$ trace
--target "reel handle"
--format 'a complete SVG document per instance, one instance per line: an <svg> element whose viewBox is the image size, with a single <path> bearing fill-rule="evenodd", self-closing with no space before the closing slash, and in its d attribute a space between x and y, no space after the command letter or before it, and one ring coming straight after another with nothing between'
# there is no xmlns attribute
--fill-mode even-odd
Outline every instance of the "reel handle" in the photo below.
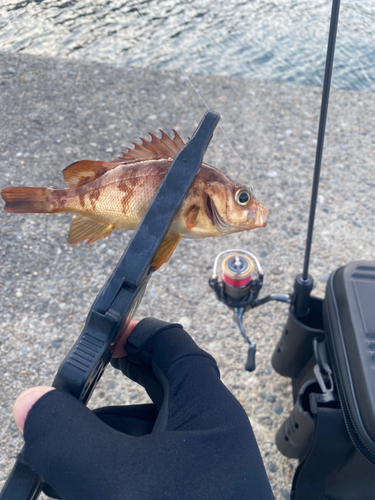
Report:
<svg viewBox="0 0 375 500"><path fill-rule="evenodd" d="M245 370L251 372L255 370L256 366L255 355L256 357L256 345L253 343L251 343L248 350L248 355L247 360L245 366Z"/></svg>

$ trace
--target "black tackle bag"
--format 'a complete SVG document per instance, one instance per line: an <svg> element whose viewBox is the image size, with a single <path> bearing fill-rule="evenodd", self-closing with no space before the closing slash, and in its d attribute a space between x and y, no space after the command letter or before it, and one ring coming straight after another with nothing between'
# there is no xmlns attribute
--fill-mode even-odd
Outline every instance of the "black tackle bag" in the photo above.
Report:
<svg viewBox="0 0 375 500"><path fill-rule="evenodd" d="M357 261L342 267L332 273L328 281L324 300L314 299L313 328L308 323L303 324L291 314L286 327L304 329L305 336L310 335L312 357L292 379L295 408L276 434L276 442L279 449L286 456L299 459L299 463L293 481L291 500L375 500L375 262Z"/></svg>

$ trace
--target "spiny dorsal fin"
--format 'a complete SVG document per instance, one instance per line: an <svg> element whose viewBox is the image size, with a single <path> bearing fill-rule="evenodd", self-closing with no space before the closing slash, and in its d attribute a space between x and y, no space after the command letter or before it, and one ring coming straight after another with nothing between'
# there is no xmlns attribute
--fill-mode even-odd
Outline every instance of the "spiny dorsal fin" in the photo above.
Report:
<svg viewBox="0 0 375 500"><path fill-rule="evenodd" d="M107 236L114 230L114 226L111 224L107 225L90 219L83 216L77 216L72 219L68 239L68 243L75 244L81 241L88 240L85 244L89 244L96 241L102 237Z"/></svg>
<svg viewBox="0 0 375 500"><path fill-rule="evenodd" d="M173 128L174 138L172 139L166 134L160 130L162 137L158 139L154 134L149 133L152 139L149 141L141 138L142 143L140 144L133 143L135 147L132 149L128 148L127 152L122 153L122 156L116 159L116 161L128 162L129 161L151 159L164 158L169 157L174 158L178 152L184 145L184 143L178 133Z"/></svg>
<svg viewBox="0 0 375 500"><path fill-rule="evenodd" d="M100 177L108 171L118 166L120 162L109 162L85 160L81 160L73 163L67 167L63 170L63 174L65 182L71 187L77 187L87 183L91 182Z"/></svg>

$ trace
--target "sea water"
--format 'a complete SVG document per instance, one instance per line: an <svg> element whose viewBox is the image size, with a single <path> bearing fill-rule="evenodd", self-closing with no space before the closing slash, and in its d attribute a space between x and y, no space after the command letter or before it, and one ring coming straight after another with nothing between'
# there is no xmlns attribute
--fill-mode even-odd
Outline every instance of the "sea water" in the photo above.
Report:
<svg viewBox="0 0 375 500"><path fill-rule="evenodd" d="M326 0L214 0L141 0L2 0L0 8L0 50L61 58L71 58L91 61L110 62L120 66L130 65L184 72L189 75L197 74L218 74L273 81L322 86L331 7L331 2ZM375 0L341 1L341 6L332 87L375 92Z"/></svg>

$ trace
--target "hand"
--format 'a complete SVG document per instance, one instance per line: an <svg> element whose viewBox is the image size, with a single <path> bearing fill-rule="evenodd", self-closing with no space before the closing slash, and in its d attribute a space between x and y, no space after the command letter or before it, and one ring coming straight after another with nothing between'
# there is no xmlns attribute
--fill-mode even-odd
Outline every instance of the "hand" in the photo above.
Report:
<svg viewBox="0 0 375 500"><path fill-rule="evenodd" d="M19 430L23 433L24 425L27 416L30 410L35 403L44 395L50 391L55 389L53 387L43 386L36 386L28 389L20 394L16 400L13 406L13 417L17 426Z"/></svg>
<svg viewBox="0 0 375 500"><path fill-rule="evenodd" d="M53 387L42 386L38 386L28 389L20 394L14 404L13 409L13 416L16 424L21 432L23 433L24 423L27 415L32 406L36 403L36 401L49 391L53 390ZM140 322L135 320L131 319L125 330L122 333L115 347L113 354L113 358L118 358L126 356L125 348L126 340L131 334L135 327Z"/></svg>
<svg viewBox="0 0 375 500"><path fill-rule="evenodd" d="M69 394L59 390L36 388L18 398L15 407L15 416L18 425L22 428L22 419L38 395L44 394L30 409L24 424L25 449L23 460L66 500L176 500L214 500L244 499L269 500L273 498L257 445L247 416L240 404L220 381L218 368L213 358L197 346L181 326L147 318L135 326L130 337L125 335L127 356L113 359L112 364L145 387L155 404L102 408L93 412Z"/></svg>

